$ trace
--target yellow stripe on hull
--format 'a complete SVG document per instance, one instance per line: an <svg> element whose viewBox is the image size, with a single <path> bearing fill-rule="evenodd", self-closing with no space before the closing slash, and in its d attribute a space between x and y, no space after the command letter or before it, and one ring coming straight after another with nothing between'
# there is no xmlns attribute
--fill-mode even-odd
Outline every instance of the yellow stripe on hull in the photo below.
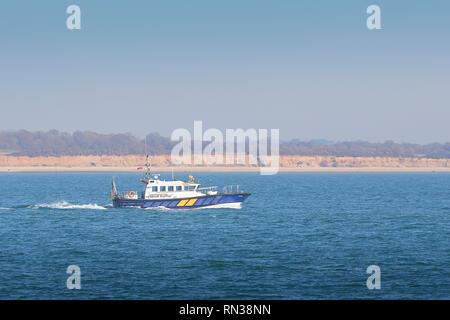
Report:
<svg viewBox="0 0 450 320"><path fill-rule="evenodd" d="M187 202L185 206L193 206L198 199L199 198L194 198L192 199L191 199Z"/></svg>
<svg viewBox="0 0 450 320"><path fill-rule="evenodd" d="M188 199L183 199L185 200L181 200L177 205L177 207L185 206L185 204L190 200Z"/></svg>

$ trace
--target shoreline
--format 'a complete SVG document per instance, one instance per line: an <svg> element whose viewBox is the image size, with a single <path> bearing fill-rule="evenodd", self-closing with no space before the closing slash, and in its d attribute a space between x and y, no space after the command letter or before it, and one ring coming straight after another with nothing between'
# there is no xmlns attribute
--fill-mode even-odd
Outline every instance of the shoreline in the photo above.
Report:
<svg viewBox="0 0 450 320"><path fill-rule="evenodd" d="M352 157L281 155L278 160L279 172L450 172L450 158L439 159L425 158L366 157ZM95 156L50 156L46 157L42 156L33 157L25 156L0 156L0 172L136 172L138 167L144 167L146 160L145 155L126 155L122 156L106 155L99 155ZM260 168L256 164L259 160L246 155L242 165L237 165L235 160L233 165L213 164L209 165L203 164L194 165L196 159L192 159L191 164L174 165L170 155L156 155L151 158L152 167L154 171L165 172L219 172L260 172Z"/></svg>
<svg viewBox="0 0 450 320"><path fill-rule="evenodd" d="M445 172L450 172L450 167L307 167L309 168L301 167L297 168L287 167L280 167L278 172L326 172L330 173L337 172L374 172L378 172L382 173L387 172L397 173L406 172L410 173ZM133 172L140 173L144 170L139 170L134 166L126 166L118 167L112 166L96 167L72 166L68 167L60 166L12 166L8 167L0 167L0 173L8 173L33 172L37 173L78 172L90 172L94 173L109 172ZM190 167L186 166L182 167L166 167L152 166L152 171L155 172L185 172L187 173L192 172L240 172L259 173L261 168L255 167Z"/></svg>

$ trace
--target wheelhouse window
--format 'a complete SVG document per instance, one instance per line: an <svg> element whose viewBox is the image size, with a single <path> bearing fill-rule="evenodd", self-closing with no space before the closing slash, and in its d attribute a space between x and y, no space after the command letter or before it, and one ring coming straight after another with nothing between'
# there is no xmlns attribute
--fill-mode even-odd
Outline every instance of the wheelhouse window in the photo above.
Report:
<svg viewBox="0 0 450 320"><path fill-rule="evenodd" d="M157 186L153 186L152 188L152 192L157 192L158 190L157 191L158 187Z"/></svg>
<svg viewBox="0 0 450 320"><path fill-rule="evenodd" d="M165 192L166 190L166 186L161 186L160 189L161 192Z"/></svg>
<svg viewBox="0 0 450 320"><path fill-rule="evenodd" d="M168 186L168 191L174 191L174 187L172 186Z"/></svg>
<svg viewBox="0 0 450 320"><path fill-rule="evenodd" d="M182 191L182 186L176 186L176 191Z"/></svg>

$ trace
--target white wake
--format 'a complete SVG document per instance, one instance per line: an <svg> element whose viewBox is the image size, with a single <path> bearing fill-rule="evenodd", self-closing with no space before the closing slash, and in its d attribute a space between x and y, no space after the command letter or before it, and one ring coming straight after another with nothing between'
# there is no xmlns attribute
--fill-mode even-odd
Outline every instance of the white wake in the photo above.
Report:
<svg viewBox="0 0 450 320"><path fill-rule="evenodd" d="M219 208L236 209L240 209L242 208L241 204L243 203L239 202L237 203L228 203L211 205L203 207L194 208L192 208L196 210L199 209L204 209Z"/></svg>
<svg viewBox="0 0 450 320"><path fill-rule="evenodd" d="M171 210L173 209L162 206L159 206L155 207L147 207L142 209L147 210L159 210L164 211Z"/></svg>
<svg viewBox="0 0 450 320"><path fill-rule="evenodd" d="M29 208L36 209L44 208L57 209L81 209L100 210L104 210L108 209L104 207L96 204L72 204L66 201L60 201L55 203L47 204L40 204L32 206L29 206Z"/></svg>

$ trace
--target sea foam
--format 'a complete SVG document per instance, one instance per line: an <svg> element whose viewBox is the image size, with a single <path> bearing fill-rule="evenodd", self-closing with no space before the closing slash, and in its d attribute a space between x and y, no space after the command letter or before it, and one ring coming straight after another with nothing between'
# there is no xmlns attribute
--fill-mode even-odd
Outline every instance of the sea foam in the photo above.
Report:
<svg viewBox="0 0 450 320"><path fill-rule="evenodd" d="M30 206L29 207L29 208L36 209L44 208L55 209L81 209L100 210L104 210L108 209L104 207L96 204L72 204L66 201L60 201L55 203L47 204L41 204Z"/></svg>

